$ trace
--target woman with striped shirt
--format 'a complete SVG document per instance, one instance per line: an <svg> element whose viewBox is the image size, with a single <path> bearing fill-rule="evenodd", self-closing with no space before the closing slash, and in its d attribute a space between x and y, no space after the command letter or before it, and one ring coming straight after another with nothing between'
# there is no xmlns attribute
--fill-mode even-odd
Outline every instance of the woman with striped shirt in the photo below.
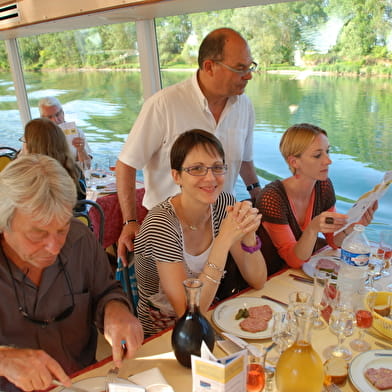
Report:
<svg viewBox="0 0 392 392"><path fill-rule="evenodd" d="M200 310L205 313L211 305L225 271L226 260L230 252L243 277L250 286L258 289L264 286L267 275L265 262L260 249L261 244L256 232L260 224L261 216L249 201L236 202L233 196L222 191L227 169L222 145L216 137L210 133L202 130L191 130L180 135L173 145L170 157L173 180L180 186L182 192L167 199L152 209L145 219L135 240L135 263L139 294L138 315L147 337L173 324L186 311L186 298L182 282L188 277L198 277L203 283L200 299Z"/></svg>

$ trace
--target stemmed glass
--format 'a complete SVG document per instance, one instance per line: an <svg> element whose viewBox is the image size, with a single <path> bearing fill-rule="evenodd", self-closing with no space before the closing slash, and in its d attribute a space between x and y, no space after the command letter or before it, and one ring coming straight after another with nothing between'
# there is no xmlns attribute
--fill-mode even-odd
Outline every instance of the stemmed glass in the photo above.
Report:
<svg viewBox="0 0 392 392"><path fill-rule="evenodd" d="M293 314L289 312L275 312L273 318L272 337L272 341L277 344L278 358L269 358L269 362L273 364L277 362L282 352L293 344L296 338L297 328Z"/></svg>
<svg viewBox="0 0 392 392"><path fill-rule="evenodd" d="M384 262L380 273L384 276L390 276L391 274L390 269L391 265L392 253L392 230L384 230L380 232L380 240L379 245L377 251L377 257Z"/></svg>
<svg viewBox="0 0 392 392"><path fill-rule="evenodd" d="M363 306L359 306L356 310L355 314L356 320L356 324L359 329L359 337L350 342L350 347L355 350L361 352L369 350L371 347L369 343L364 340L364 333L365 329L367 329L371 327L373 321L373 317L371 312L367 310L363 309Z"/></svg>
<svg viewBox="0 0 392 392"><path fill-rule="evenodd" d="M379 259L374 258L370 258L369 261L367 271L368 276L367 283L364 288L366 292L370 292L381 291L381 287L378 285L374 283L375 276L379 275L382 268L382 264Z"/></svg>
<svg viewBox="0 0 392 392"><path fill-rule="evenodd" d="M332 333L336 334L339 341L337 345L327 347L325 351L324 350L324 355L328 358L333 356L342 358L346 360L351 360L352 354L349 348L342 346L345 339L353 334L355 318L355 315L350 305L341 303L336 306L332 312L329 321L329 327Z"/></svg>
<svg viewBox="0 0 392 392"><path fill-rule="evenodd" d="M313 328L318 329L322 329L326 327L325 323L320 315L322 311L327 305L325 298L325 289L327 288L331 274L328 272L322 270L316 269L314 273L314 282L312 296L312 306L316 309L317 313L317 317L313 324Z"/></svg>

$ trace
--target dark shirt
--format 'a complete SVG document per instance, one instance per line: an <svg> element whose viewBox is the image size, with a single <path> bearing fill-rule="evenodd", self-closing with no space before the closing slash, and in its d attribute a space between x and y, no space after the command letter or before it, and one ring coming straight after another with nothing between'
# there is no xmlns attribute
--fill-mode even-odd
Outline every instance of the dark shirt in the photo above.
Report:
<svg viewBox="0 0 392 392"><path fill-rule="evenodd" d="M108 301L115 299L129 304L119 282L115 280L106 254L88 227L76 219L72 219L70 230L65 243L55 263L44 270L41 282L38 287L11 262L10 266L21 305L31 317L41 320L55 318L72 304L72 292L74 297L75 307L71 315L62 321L54 322L46 326L37 325L24 318L18 309L18 303L9 271L2 251L0 251L0 290L2 298L0 305L0 345L44 350L61 364L68 375L95 362L95 355L97 343L97 328L103 331L104 307ZM0 378L0 391L16 391L14 385ZM68 274L70 284L67 283L65 273ZM65 272L61 270L61 262L64 266Z"/></svg>

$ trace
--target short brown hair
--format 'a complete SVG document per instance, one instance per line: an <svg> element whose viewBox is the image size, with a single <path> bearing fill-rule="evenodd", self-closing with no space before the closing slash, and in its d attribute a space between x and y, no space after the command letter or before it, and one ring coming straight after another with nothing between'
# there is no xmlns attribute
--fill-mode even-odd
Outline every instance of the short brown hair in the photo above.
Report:
<svg viewBox="0 0 392 392"><path fill-rule="evenodd" d="M207 152L211 154L216 153L221 157L223 162L225 162L224 150L220 141L212 134L204 130L197 129L193 129L185 132L180 135L176 140L171 148L170 157L171 169L181 171L183 163L190 151L197 146L202 146Z"/></svg>

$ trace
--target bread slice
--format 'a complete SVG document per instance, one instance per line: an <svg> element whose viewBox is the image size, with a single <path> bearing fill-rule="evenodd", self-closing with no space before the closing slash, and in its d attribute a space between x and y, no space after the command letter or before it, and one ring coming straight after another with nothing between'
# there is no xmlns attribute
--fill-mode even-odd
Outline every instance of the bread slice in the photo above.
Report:
<svg viewBox="0 0 392 392"><path fill-rule="evenodd" d="M378 305L374 306L373 310L380 315L384 317L385 317L389 316L391 308L389 304L381 304L383 305Z"/></svg>

